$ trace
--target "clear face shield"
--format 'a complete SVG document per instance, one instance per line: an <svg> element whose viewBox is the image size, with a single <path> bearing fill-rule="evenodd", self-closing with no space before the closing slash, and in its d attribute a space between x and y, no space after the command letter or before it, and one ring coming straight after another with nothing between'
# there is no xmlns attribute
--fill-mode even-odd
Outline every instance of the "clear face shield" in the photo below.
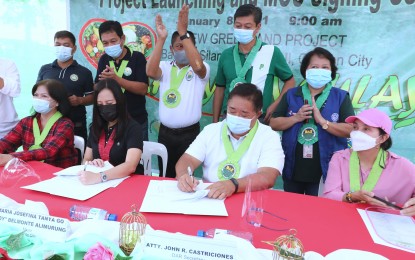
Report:
<svg viewBox="0 0 415 260"><path fill-rule="evenodd" d="M29 180L27 179L33 180L37 182L41 180L39 176L31 166L27 163L22 160L17 158L14 158L8 162L4 167L5 168L1 171L0 178L0 187L8 188L16 186L24 180Z"/></svg>

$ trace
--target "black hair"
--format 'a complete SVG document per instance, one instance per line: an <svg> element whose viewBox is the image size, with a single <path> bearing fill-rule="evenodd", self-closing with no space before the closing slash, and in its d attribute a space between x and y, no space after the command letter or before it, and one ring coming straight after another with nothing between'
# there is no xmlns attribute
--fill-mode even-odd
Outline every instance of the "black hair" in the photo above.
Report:
<svg viewBox="0 0 415 260"><path fill-rule="evenodd" d="M120 38L124 35L123 30L121 24L117 21L110 20L103 22L99 27L99 34L101 41L102 39L102 34L109 32L115 32Z"/></svg>
<svg viewBox="0 0 415 260"><path fill-rule="evenodd" d="M261 110L263 106L263 99L262 92L258 89L256 85L249 83L241 83L234 87L234 88L229 94L228 101L232 99L235 95L236 96L242 97L252 102L254 107L256 111L257 112L262 111Z"/></svg>
<svg viewBox="0 0 415 260"><path fill-rule="evenodd" d="M94 93L93 108L93 115L91 129L90 134L93 134L94 141L98 142L100 136L103 129L107 127L108 123L100 114L97 99L99 94L102 90L107 89L111 91L116 101L117 119L117 126L116 130L115 141L117 141L121 138L123 134L129 119L128 113L126 107L125 97L122 92L121 87L115 80L111 79L105 79L99 81L96 85Z"/></svg>
<svg viewBox="0 0 415 260"><path fill-rule="evenodd" d="M236 11L234 15L234 23L237 17L244 17L248 16L253 15L255 24L258 25L260 22L261 24L262 16L262 10L258 7L252 4L243 4L245 5L241 5Z"/></svg>
<svg viewBox="0 0 415 260"><path fill-rule="evenodd" d="M380 148L381 148L386 151L387 150L391 148L392 144L392 139L390 135L389 134L389 138L386 141L381 144L380 143ZM386 133L383 129L379 128L378 128L380 132L380 135L385 135Z"/></svg>
<svg viewBox="0 0 415 260"><path fill-rule="evenodd" d="M73 33L70 32L65 30L61 30L63 31L59 31L55 33L54 40L61 38L69 38L74 46L75 44L76 46L76 39Z"/></svg>
<svg viewBox="0 0 415 260"><path fill-rule="evenodd" d="M180 35L179 35L178 31L176 31L172 34L171 41L171 46L173 46L173 45L176 40ZM190 36L190 38L192 41L194 45L196 45L194 33L190 31L187 31L187 32Z"/></svg>
<svg viewBox="0 0 415 260"><path fill-rule="evenodd" d="M68 99L68 94L63 84L59 81L52 79L47 79L38 82L33 86L32 91L32 95L33 97L35 93L39 86L45 86L47 90L50 97L58 103L58 105L57 109L62 115L66 117L70 114L71 110L71 106ZM34 116L38 113L35 111L33 115Z"/></svg>
<svg viewBox="0 0 415 260"><path fill-rule="evenodd" d="M309 66L311 59L314 55L316 55L321 58L325 58L329 60L331 68L331 76L333 80L335 79L337 70L336 62L334 56L327 50L323 48L319 47L318 47L313 50L307 53L304 57L301 63L300 70L301 74L305 79L306 77L306 71L308 66Z"/></svg>

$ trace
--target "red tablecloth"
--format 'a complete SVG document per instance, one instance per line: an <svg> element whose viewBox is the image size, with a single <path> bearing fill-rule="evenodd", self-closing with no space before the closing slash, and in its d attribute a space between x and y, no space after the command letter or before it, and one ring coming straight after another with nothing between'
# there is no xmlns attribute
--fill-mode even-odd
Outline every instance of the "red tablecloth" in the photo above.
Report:
<svg viewBox="0 0 415 260"><path fill-rule="evenodd" d="M376 244L373 241L356 209L359 205L344 203L321 198L301 195L273 190L262 191L263 195L263 209L288 219L287 223L265 214L261 224L275 228L296 228L297 236L303 243L306 251L315 251L324 255L341 248L364 250L380 254L390 259L415 259L415 255L407 252ZM34 179L27 179L14 188L1 188L0 192L20 203L24 203L25 199L44 202L48 207L51 215L69 218L69 209L73 204L78 204L102 208L112 213L117 214L120 220L123 215L130 210L130 205L135 204L140 207L150 180L158 177L151 177L134 175L124 181L116 188L111 188L84 202L19 188L24 185L33 183ZM166 214L144 213L148 222L153 228L173 232L180 232L191 235L195 235L199 229L219 228L232 230L251 231L254 235L254 245L259 248L271 249L271 247L261 242L273 240L284 234L288 234L288 231L281 232L273 231L263 228L254 228L247 225L245 220L241 218L241 212L244 194L238 194L224 200L229 214L229 217L199 216L193 216L177 214ZM52 173L61 169L39 162L29 162L43 180L53 177Z"/></svg>

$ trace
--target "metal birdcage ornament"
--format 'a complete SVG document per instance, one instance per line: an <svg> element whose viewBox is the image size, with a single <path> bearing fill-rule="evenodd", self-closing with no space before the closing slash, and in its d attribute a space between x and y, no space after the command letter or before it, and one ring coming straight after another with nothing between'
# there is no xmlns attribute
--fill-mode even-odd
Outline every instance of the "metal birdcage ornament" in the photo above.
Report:
<svg viewBox="0 0 415 260"><path fill-rule="evenodd" d="M296 229L290 229L290 235L283 235L279 237L274 241L263 241L263 242L273 246L273 260L297 260L304 259L304 248L302 243L299 239L295 237L296 233Z"/></svg>
<svg viewBox="0 0 415 260"><path fill-rule="evenodd" d="M137 243L141 243L141 237L144 235L147 223L145 217L141 213L137 211L135 204L130 207L132 211L125 214L122 218L120 222L119 245L122 251L128 256L132 253Z"/></svg>

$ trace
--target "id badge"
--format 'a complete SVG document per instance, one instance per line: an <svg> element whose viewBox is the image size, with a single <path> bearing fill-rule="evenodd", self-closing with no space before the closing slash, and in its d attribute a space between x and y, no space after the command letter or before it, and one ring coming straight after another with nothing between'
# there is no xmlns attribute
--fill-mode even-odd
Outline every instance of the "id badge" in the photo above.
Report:
<svg viewBox="0 0 415 260"><path fill-rule="evenodd" d="M303 148L303 158L308 158L312 159L313 157L313 145L305 145L304 143Z"/></svg>

